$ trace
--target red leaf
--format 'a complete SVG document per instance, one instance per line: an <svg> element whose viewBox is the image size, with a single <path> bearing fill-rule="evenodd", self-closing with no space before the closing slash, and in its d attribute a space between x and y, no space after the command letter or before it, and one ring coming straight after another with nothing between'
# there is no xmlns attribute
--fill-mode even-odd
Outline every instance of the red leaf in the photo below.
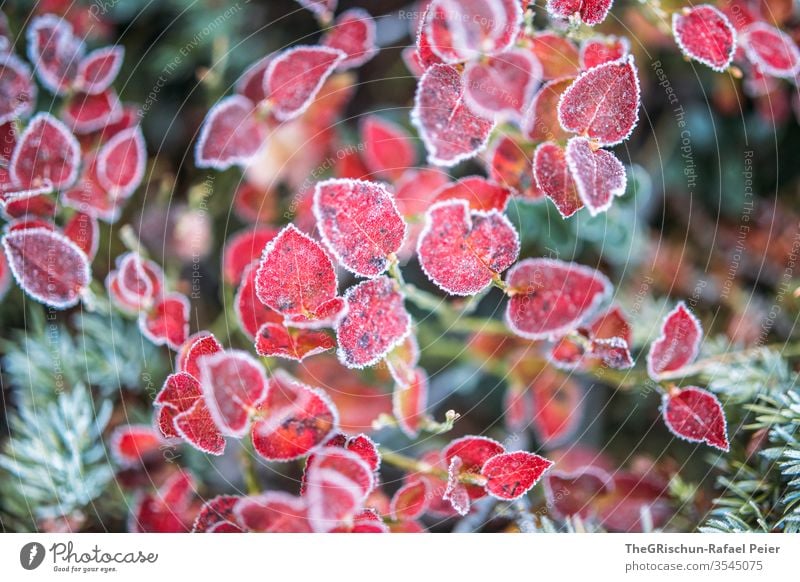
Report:
<svg viewBox="0 0 800 582"><path fill-rule="evenodd" d="M509 220L502 214L494 210L487 212L470 212L468 202L459 199L436 203L426 214L425 227L419 238L417 250L421 267L428 278L450 294L466 296L475 294L484 289L516 260L519 252L519 238Z"/></svg>
<svg viewBox="0 0 800 582"><path fill-rule="evenodd" d="M247 68L235 83L235 92L247 98L254 104L258 104L266 98L264 86L264 77L267 69L274 55L270 54L258 60Z"/></svg>
<svg viewBox="0 0 800 582"><path fill-rule="evenodd" d="M305 498L297 497L281 491L269 491L257 496L240 499L233 511L238 521L249 531L272 533L312 533L308 519L308 510Z"/></svg>
<svg viewBox="0 0 800 582"><path fill-rule="evenodd" d="M254 262L246 268L242 278L242 282L234 299L234 310L240 327L248 337L254 340L261 326L267 323L283 324L283 318L280 314L266 306L259 300L256 294L256 278L258 263Z"/></svg>
<svg viewBox="0 0 800 582"><path fill-rule="evenodd" d="M546 5L548 13L561 18L568 19L577 13L584 24L591 25L596 25L603 21L606 17L614 0L548 0Z"/></svg>
<svg viewBox="0 0 800 582"><path fill-rule="evenodd" d="M465 88L465 100L473 111L488 119L519 118L528 106L535 91L543 76L541 65L532 53L526 49L515 49L487 59L468 63L464 71L463 81Z"/></svg>
<svg viewBox="0 0 800 582"><path fill-rule="evenodd" d="M74 83L74 88L78 91L90 94L102 93L113 83L119 72L124 58L124 48L118 45L101 48L93 51L86 55L79 64Z"/></svg>
<svg viewBox="0 0 800 582"><path fill-rule="evenodd" d="M385 360L388 369L393 379L400 384L409 384L415 381L416 375L415 367L417 366L420 356L420 349L415 335L411 332L399 345L394 348L386 355Z"/></svg>
<svg viewBox="0 0 800 582"><path fill-rule="evenodd" d="M324 445L324 447L339 447L355 453L370 467L373 472L377 471L380 465L381 459L377 446L370 438L363 433L353 437L348 437L341 433L339 433L330 438ZM310 469L314 463L316 458L316 454L312 454L307 457L300 489L301 495L305 493L307 485L307 477Z"/></svg>
<svg viewBox="0 0 800 582"><path fill-rule="evenodd" d="M449 177L440 170L428 168L410 169L395 183L395 196L396 204L404 217L413 217L423 214L433 201L433 196L440 188L449 183Z"/></svg>
<svg viewBox="0 0 800 582"><path fill-rule="evenodd" d="M110 274L112 296L117 306L127 311L136 312L143 309L149 310L155 300L161 295L163 288L163 274L159 266L151 261L142 259L137 253L126 253L117 257L117 269Z"/></svg>
<svg viewBox="0 0 800 582"><path fill-rule="evenodd" d="M245 165L256 155L263 145L266 134L263 124L259 123L254 114L254 104L248 99L240 95L233 95L222 100L209 111L202 125L195 153L195 162L198 167L223 170L235 165Z"/></svg>
<svg viewBox="0 0 800 582"><path fill-rule="evenodd" d="M96 174L96 163L92 159L84 161L84 167L81 177L73 187L66 191L62 192L62 201L64 205L97 217L102 220L113 223L119 218L123 201L107 191L99 184Z"/></svg>
<svg viewBox="0 0 800 582"><path fill-rule="evenodd" d="M192 533L236 533L244 531L239 525L234 510L240 499L238 496L226 495L221 495L205 502L199 512L193 524Z"/></svg>
<svg viewBox="0 0 800 582"><path fill-rule="evenodd" d="M679 437L692 442L704 442L709 445L726 452L730 449L727 433L727 425L724 412L721 404L715 395L705 390L691 386L681 389L675 389L663 397L662 410L665 422L672 433Z"/></svg>
<svg viewBox="0 0 800 582"><path fill-rule="evenodd" d="M28 27L26 34L29 61L34 65L36 74L43 85L50 91L56 94L63 94L70 88L77 73L78 67L83 58L85 48L81 40L74 36L72 27L67 21L52 14L47 14L33 19Z"/></svg>
<svg viewBox="0 0 800 582"><path fill-rule="evenodd" d="M196 378L200 378L200 370L198 361L201 357L214 354L223 351L223 347L211 332L199 332L188 339L181 348L176 357L176 368Z"/></svg>
<svg viewBox="0 0 800 582"><path fill-rule="evenodd" d="M383 185L373 182L354 180L330 179L316 185L314 195L314 213L322 239L340 263L356 275L367 277L375 277L386 270L391 256L400 249L406 234L406 225L399 213L392 197Z"/></svg>
<svg viewBox="0 0 800 582"><path fill-rule="evenodd" d="M451 441L442 452L443 457L449 468L450 477L448 486L451 490L450 500L456 510L460 512L459 506L463 509L465 504L460 500L462 487L471 500L475 500L485 496L486 492L483 487L471 484L467 485L460 483L456 485L459 476L467 473L475 475L479 474L485 462L494 456L505 452L503 445L492 439L480 436L466 436Z"/></svg>
<svg viewBox="0 0 800 582"><path fill-rule="evenodd" d="M684 54L720 72L728 68L736 50L736 32L727 17L714 6L705 4L692 7L686 7L680 12L673 13L672 20L672 28L676 42Z"/></svg>
<svg viewBox="0 0 800 582"><path fill-rule="evenodd" d="M223 258L223 274L227 283L235 285L242 281L244 272L253 261L259 258L267 244L279 233L275 228L267 226L253 226L242 230L230 236L225 244Z"/></svg>
<svg viewBox="0 0 800 582"><path fill-rule="evenodd" d="M141 183L144 177L146 161L147 157L143 135L139 126L134 127L118 132L100 148L97 158L97 177L100 185L115 196L126 198L132 195Z"/></svg>
<svg viewBox="0 0 800 582"><path fill-rule="evenodd" d="M411 319L404 306L404 298L394 281L384 276L365 281L348 289L345 298L347 302L348 310L336 327L339 360L346 366L352 368L361 368L375 364L404 339L410 331Z"/></svg>
<svg viewBox="0 0 800 582"><path fill-rule="evenodd" d="M682 301L667 315L662 324L660 335L651 345L647 358L648 373L652 379L657 380L692 363L697 357L702 339L702 327L699 321L688 309Z"/></svg>
<svg viewBox="0 0 800 582"><path fill-rule="evenodd" d="M307 357L321 353L334 348L336 344L332 338L324 332L313 330L291 330L278 323L265 323L259 330L256 339L255 349L259 355L269 357L279 357L299 361Z"/></svg>
<svg viewBox="0 0 800 582"><path fill-rule="evenodd" d="M534 152L533 169L533 174L538 187L552 200L562 217L567 219L583 207L583 203L578 194L576 185L567 163L565 149L553 142L545 142L540 144Z"/></svg>
<svg viewBox="0 0 800 582"><path fill-rule="evenodd" d="M97 219L87 214L76 212L64 226L64 235L78 246L87 256L90 261L94 258L97 252L99 244L99 225Z"/></svg>
<svg viewBox="0 0 800 582"><path fill-rule="evenodd" d="M375 23L371 16L364 9L354 8L340 14L320 40L320 44L331 48L340 50L347 56L338 66L338 70L344 70L360 66L374 57L378 50L375 44Z"/></svg>
<svg viewBox="0 0 800 582"><path fill-rule="evenodd" d="M400 521L417 519L425 513L430 502L430 498L432 494L428 481L420 479L406 484L396 491L391 500L390 505L391 514L393 519Z"/></svg>
<svg viewBox="0 0 800 582"><path fill-rule="evenodd" d="M33 299L57 309L65 309L76 305L91 282L91 273L88 259L82 250L74 243L60 233L41 227L9 232L2 239L5 252L11 271L20 287Z"/></svg>
<svg viewBox="0 0 800 582"><path fill-rule="evenodd" d="M764 73L773 77L794 78L800 71L800 52L792 38L780 30L762 22L755 22L741 31L742 44L748 59Z"/></svg>
<svg viewBox="0 0 800 582"><path fill-rule="evenodd" d="M411 377L406 381L400 382L396 380L392 398L392 412L400 428L409 438L415 438L419 433L421 424L424 419L428 401L428 393L429 387L428 376L422 368L416 367L411 370Z"/></svg>
<svg viewBox="0 0 800 582"><path fill-rule="evenodd" d="M558 119L557 106L562 94L574 81L574 77L569 77L552 80L547 83L536 93L523 123L523 127L526 137L533 141L560 141L565 140L571 135L563 130Z"/></svg>
<svg viewBox="0 0 800 582"><path fill-rule="evenodd" d="M613 479L606 471L598 467L588 466L572 472L558 471L554 470L547 473L543 481L546 497L555 514L561 517L579 516L583 519L593 517L595 512L593 505L597 500L611 492L614 487Z"/></svg>
<svg viewBox="0 0 800 582"><path fill-rule="evenodd" d="M179 471L168 479L156 493L149 493L139 496L134 503L129 519L128 528L130 532L175 533L183 533L189 531L191 523L188 513L195 486L194 482L190 474L183 471Z"/></svg>
<svg viewBox="0 0 800 582"><path fill-rule="evenodd" d="M316 456L315 461L308 473L306 496L309 508L308 514L312 529L316 532L328 532L353 519L360 511L367 496L374 486L373 472L357 454L340 448L332 447L321 450Z"/></svg>
<svg viewBox="0 0 800 582"><path fill-rule="evenodd" d="M609 492L595 500L593 509L597 515L598 522L610 532L644 532L646 523L650 528L659 528L666 524L675 513L670 501L666 482L657 476L641 475L617 471L613 476L613 486ZM644 516L650 516L645 521Z"/></svg>
<svg viewBox="0 0 800 582"><path fill-rule="evenodd" d="M574 434L583 415L585 395L581 385L574 381L570 377L557 372L551 369L544 369L533 381L529 387L534 413L531 419L537 437L540 442L551 447L567 442Z"/></svg>
<svg viewBox="0 0 800 582"><path fill-rule="evenodd" d="M615 196L622 196L625 192L627 181L625 169L621 162L611 152L601 149L593 149L592 144L587 138L571 138L568 143L566 150L566 159L580 198L592 216L596 215L609 209Z"/></svg>
<svg viewBox="0 0 800 582"><path fill-rule="evenodd" d="M518 195L531 201L540 199L544 194L537 186L533 177L532 168L533 149L529 144L519 142L507 136L502 136L495 143L489 157L488 170L491 180L511 190L511 194Z"/></svg>
<svg viewBox="0 0 800 582"><path fill-rule="evenodd" d="M138 320L141 333L156 345L166 345L172 349L177 351L186 340L189 334L189 313L190 307L188 299L181 293L168 293L158 300L149 312L141 312Z"/></svg>
<svg viewBox="0 0 800 582"><path fill-rule="evenodd" d="M491 495L502 500L511 500L519 498L530 490L547 470L553 465L552 461L531 453L520 451L515 452L499 454L489 459L483 466L481 473L487 478L486 491Z"/></svg>
<svg viewBox="0 0 800 582"><path fill-rule="evenodd" d="M580 326L612 292L612 286L607 277L598 271L578 264L543 258L539 259L525 259L511 269L506 278L510 296L506 313L507 324L517 334L528 339L540 339L553 338L564 335Z"/></svg>
<svg viewBox="0 0 800 582"><path fill-rule="evenodd" d="M451 506L458 514L463 516L469 513L471 505L471 499L466 486L459 481L459 476L462 472L463 461L458 457L454 457L451 461L448 468L448 478L445 490L443 496L443 500L449 501Z"/></svg>
<svg viewBox="0 0 800 582"><path fill-rule="evenodd" d="M198 396L192 406L182 412L174 413L173 423L175 433L200 451L214 455L221 455L225 448L225 440L215 423L207 406L202 398ZM162 407L162 412L170 408Z"/></svg>
<svg viewBox="0 0 800 582"><path fill-rule="evenodd" d="M544 78L548 80L576 76L579 72L579 52L574 43L567 38L554 32L545 31L537 33L529 39L530 48L541 64L543 69Z"/></svg>
<svg viewBox="0 0 800 582"><path fill-rule="evenodd" d="M12 54L1 54L0 59L0 94L2 98L0 102L0 124L4 124L29 115L33 110L37 95L37 88L31 77L31 72L29 66Z"/></svg>
<svg viewBox="0 0 800 582"><path fill-rule="evenodd" d="M592 339L589 352L592 356L601 360L603 364L613 369L624 369L631 368L634 364L628 344L623 338L617 337L603 339Z"/></svg>
<svg viewBox="0 0 800 582"><path fill-rule="evenodd" d="M76 181L80 160L80 147L76 139L65 125L48 113L40 113L33 117L19 139L10 163L10 174L13 182L24 189L38 187L48 182L56 189L67 188Z"/></svg>
<svg viewBox="0 0 800 582"><path fill-rule="evenodd" d="M297 46L284 51L271 61L264 77L265 91L272 105L272 113L279 121L288 121L302 114L311 104L327 78L348 57L342 50L321 46Z"/></svg>
<svg viewBox="0 0 800 582"><path fill-rule="evenodd" d="M608 62L619 60L626 56L630 51L630 45L629 41L626 37L608 36L603 37L597 37L588 39L582 43L580 50L580 60L582 69L587 70Z"/></svg>
<svg viewBox="0 0 800 582"><path fill-rule="evenodd" d="M319 310L336 297L337 287L337 280L333 265L327 254L320 244L290 224L284 228L265 248L256 275L256 292L258 299L268 307L285 315L300 315L312 320L317 318Z"/></svg>
<svg viewBox="0 0 800 582"><path fill-rule="evenodd" d="M123 467L135 467L142 466L146 460L153 458L159 454L164 441L151 425L125 425L116 427L110 437L109 445L113 457L117 464Z"/></svg>
<svg viewBox="0 0 800 582"><path fill-rule="evenodd" d="M432 65L420 80L416 91L414 107L411 116L412 122L418 130L427 150L429 163L445 166L452 166L465 159L471 158L485 148L494 124L471 111L464 100L464 86L458 70L451 66L443 65Z"/></svg>
<svg viewBox="0 0 800 582"><path fill-rule="evenodd" d="M200 398L202 394L199 384L195 378L187 373L181 372L168 376L163 386L154 401L157 411L157 424L163 436L168 438L181 436L175 428L175 416L190 409Z"/></svg>
<svg viewBox="0 0 800 582"><path fill-rule="evenodd" d="M428 39L434 52L446 62L453 63L475 59L483 54L492 55L502 53L515 42L522 22L522 11L520 2L516 0L434 0L430 5L426 31Z"/></svg>
<svg viewBox="0 0 800 582"><path fill-rule="evenodd" d="M496 210L500 213L504 211L512 192L507 188L492 182L480 176L467 176L453 183L446 184L436 191L434 201L439 202L447 200L460 199L468 202L471 210L476 211L487 211Z"/></svg>
<svg viewBox="0 0 800 582"><path fill-rule="evenodd" d="M256 452L267 460L288 461L304 457L322 445L335 434L338 423L338 413L325 393L300 383L285 372L279 370L270 380L266 398L261 407L262 411L252 426L252 439Z"/></svg>
<svg viewBox="0 0 800 582"><path fill-rule="evenodd" d="M122 105L113 88L96 94L76 93L71 96L62 113L62 117L67 125L76 133L80 135L88 134L102 129L108 125L119 121L123 114Z"/></svg>
<svg viewBox="0 0 800 582"><path fill-rule="evenodd" d="M206 403L213 419L224 435L240 438L246 434L251 415L267 396L267 379L262 365L245 351L229 350L202 356L196 361L200 371L199 379Z"/></svg>
<svg viewBox="0 0 800 582"><path fill-rule="evenodd" d="M564 129L589 137L601 146L608 146L620 143L629 137L638 120L638 111L640 104L640 88L636 69L632 56L620 60L603 64L581 74L561 96L558 107L559 121Z"/></svg>
<svg viewBox="0 0 800 582"><path fill-rule="evenodd" d="M534 417L534 407L532 393L527 386L520 386L512 382L506 390L503 401L503 417L506 425L509 431L514 432L527 430L531 421Z"/></svg>
<svg viewBox="0 0 800 582"><path fill-rule="evenodd" d="M360 134L363 145L363 157L366 167L378 176L385 177L393 181L399 179L405 170L414 165L416 158L416 152L408 132L401 126L375 115L370 115L363 120L360 126Z"/></svg>

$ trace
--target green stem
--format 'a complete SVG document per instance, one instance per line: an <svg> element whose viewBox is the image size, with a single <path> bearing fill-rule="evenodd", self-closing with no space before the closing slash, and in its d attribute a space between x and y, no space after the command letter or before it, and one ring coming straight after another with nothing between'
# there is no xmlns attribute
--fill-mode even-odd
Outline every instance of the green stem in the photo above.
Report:
<svg viewBox="0 0 800 582"><path fill-rule="evenodd" d="M448 481L448 472L424 462L401 454L383 447L379 447L382 461L411 473L420 473L436 477L444 481ZM461 483L481 486L485 485L486 481L485 477L479 474L466 472L459 475L459 480Z"/></svg>
<svg viewBox="0 0 800 582"><path fill-rule="evenodd" d="M262 490L257 478L255 464L253 463L254 453L250 439L244 439L241 453L243 476L245 486L249 495L254 495L259 494Z"/></svg>

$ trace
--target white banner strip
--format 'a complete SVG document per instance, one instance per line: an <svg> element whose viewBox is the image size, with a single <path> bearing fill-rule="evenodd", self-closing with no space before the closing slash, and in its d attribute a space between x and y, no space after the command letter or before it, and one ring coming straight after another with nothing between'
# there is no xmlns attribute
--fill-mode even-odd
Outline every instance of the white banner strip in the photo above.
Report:
<svg viewBox="0 0 800 582"><path fill-rule="evenodd" d="M800 536L744 534L729 535L691 534L638 535L634 534L405 534L370 535L360 534L303 535L253 534L38 534L0 534L0 569L4 581L30 581L86 578L137 582L173 579L229 582L233 580L285 580L339 582L372 582L456 580L468 581L573 579L662 580L702 576L704 580L752 580L758 577L797 579Z"/></svg>

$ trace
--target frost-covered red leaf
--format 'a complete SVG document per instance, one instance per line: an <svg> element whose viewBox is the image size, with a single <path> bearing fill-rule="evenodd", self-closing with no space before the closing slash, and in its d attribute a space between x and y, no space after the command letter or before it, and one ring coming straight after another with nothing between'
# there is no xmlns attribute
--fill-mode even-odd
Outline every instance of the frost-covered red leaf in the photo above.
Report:
<svg viewBox="0 0 800 582"><path fill-rule="evenodd" d="M75 243L87 256L90 261L94 258L97 252L99 244L99 224L96 218L90 215L78 212L74 214L64 226L64 235Z"/></svg>
<svg viewBox="0 0 800 582"><path fill-rule="evenodd" d="M265 73L264 80L265 93L272 106L271 112L279 121L288 121L302 114L309 106L317 95L323 84L333 71L346 59L347 55L339 49L322 46L299 46L288 49L272 59Z"/></svg>
<svg viewBox="0 0 800 582"><path fill-rule="evenodd" d="M360 66L374 57L378 50L375 44L375 23L369 13L362 9L354 8L340 14L322 38L319 44L335 49L341 50L346 56L338 66L339 71Z"/></svg>
<svg viewBox="0 0 800 582"><path fill-rule="evenodd" d="M741 43L748 59L763 73L770 76L790 79L800 73L800 51L792 38L782 31L763 22L754 22L741 31Z"/></svg>
<svg viewBox="0 0 800 582"><path fill-rule="evenodd" d="M533 141L560 141L566 139L571 135L562 128L558 119L557 106L562 94L574 81L574 77L566 77L552 80L543 85L534 97L530 107L523 122L523 128L527 137Z"/></svg>
<svg viewBox="0 0 800 582"><path fill-rule="evenodd" d="M420 354L420 349L416 337L414 333L409 333L407 337L399 345L394 348L386 355L385 360L387 367L395 382L402 384L407 384L413 382L415 377L415 368L419 362Z"/></svg>
<svg viewBox="0 0 800 582"><path fill-rule="evenodd" d="M516 452L498 454L486 461L481 470L481 474L487 479L485 487L489 494L501 500L511 500L519 498L530 490L553 464L550 460L532 453L518 451Z"/></svg>
<svg viewBox="0 0 800 582"><path fill-rule="evenodd" d="M375 364L406 337L410 330L411 319L404 306L404 299L395 282L384 276L368 280L350 288L345 295L348 308L347 314L341 319L336 328L338 344L338 357L345 366L353 368L361 368Z"/></svg>
<svg viewBox="0 0 800 582"><path fill-rule="evenodd" d="M416 152L410 136L406 130L399 125L375 115L370 115L363 120L360 127L360 134L364 149L362 154L364 163L368 170L380 177L385 177L393 181L399 179L406 170L414 165L416 158Z"/></svg>
<svg viewBox="0 0 800 582"><path fill-rule="evenodd" d="M412 520L421 517L425 512L429 504L432 493L428 482L421 479L406 484L396 491L391 500L390 505L390 509L393 519L398 520Z"/></svg>
<svg viewBox="0 0 800 582"><path fill-rule="evenodd" d="M702 337L702 327L699 321L689 310L684 303L680 302L664 319L659 337L651 345L647 357L648 372L651 378L655 380L659 379L663 376L681 369L694 361L698 354Z"/></svg>
<svg viewBox="0 0 800 582"><path fill-rule="evenodd" d="M466 436L451 441L442 452L443 457L449 468L450 476L450 481L456 480L463 474L471 474L476 475L480 473L483 466L488 460L496 455L504 453L505 449L501 443L487 437L477 436ZM482 486L471 484L462 484L454 489L464 488L470 499L474 500L485 496L486 492Z"/></svg>
<svg viewBox="0 0 800 582"><path fill-rule="evenodd" d="M620 60L602 64L581 74L561 96L558 106L559 121L564 129L590 138L602 146L616 145L628 138L637 123L640 104L640 90L637 72L632 55Z"/></svg>
<svg viewBox="0 0 800 582"><path fill-rule="evenodd" d="M117 426L110 435L109 444L112 455L117 464L123 467L132 467L141 466L146 460L151 459L158 455L165 441L157 431L150 425L136 424Z"/></svg>
<svg viewBox="0 0 800 582"><path fill-rule="evenodd" d="M125 198L131 196L141 183L144 177L147 156L143 134L138 125L121 131L112 136L100 149L97 158L97 177L100 185L115 196Z"/></svg>
<svg viewBox="0 0 800 582"><path fill-rule="evenodd" d="M672 19L672 28L676 42L686 56L702 63L717 71L724 71L730 64L736 50L736 31L726 16L714 6L706 4L686 8L681 11L674 13Z"/></svg>
<svg viewBox="0 0 800 582"><path fill-rule="evenodd" d="M301 383L286 373L279 370L270 379L266 398L262 404L261 410L252 427L252 438L255 450L267 460L288 461L304 457L322 445L335 434L338 423L338 412L324 392Z"/></svg>
<svg viewBox="0 0 800 582"><path fill-rule="evenodd" d="M307 357L327 351L335 347L335 341L326 333L321 331L300 329L295 330L289 329L280 324L274 323L266 323L258 330L255 347L258 354L262 356L283 358L300 361Z"/></svg>
<svg viewBox="0 0 800 582"><path fill-rule="evenodd" d="M183 533L190 530L192 521L189 514L190 506L195 488L194 480L190 473L181 470L168 478L158 491L153 493L139 494L135 500L129 517L128 528L130 532L175 533Z"/></svg>
<svg viewBox="0 0 800 582"><path fill-rule="evenodd" d="M139 325L141 332L156 345L166 345L177 351L186 340L189 334L189 312L190 308L188 299L182 293L168 293L156 301L150 312L140 312Z"/></svg>
<svg viewBox="0 0 800 582"><path fill-rule="evenodd" d="M585 206L578 193L577 186L568 165L564 148L553 142L544 142L538 146L534 153L533 164L533 174L537 185L546 196L552 200L562 217L567 218Z"/></svg>
<svg viewBox="0 0 800 582"><path fill-rule="evenodd" d="M218 353L223 351L223 347L211 332L200 332L189 337L176 356L176 368L181 371L185 372L196 378L200 379L200 370L198 362L201 357Z"/></svg>
<svg viewBox="0 0 800 582"><path fill-rule="evenodd" d="M608 62L619 60L626 56L630 51L630 43L626 37L608 36L591 38L583 42L580 49L580 60L582 69L587 70Z"/></svg>
<svg viewBox="0 0 800 582"><path fill-rule="evenodd" d="M242 498L233 510L237 520L246 530L254 532L279 533L312 533L308 519L308 508L305 498L297 497L281 491L269 491L257 496Z"/></svg>
<svg viewBox="0 0 800 582"><path fill-rule="evenodd" d="M197 362L200 372L199 378L205 401L215 422L224 435L240 438L247 432L251 415L266 397L268 382L262 365L245 351L229 350L199 357Z"/></svg>
<svg viewBox="0 0 800 582"><path fill-rule="evenodd" d="M704 442L709 445L726 452L730 449L727 433L727 425L725 415L721 404L715 395L705 390L692 386L672 390L663 397L662 412L665 422L672 433L679 437L692 442Z"/></svg>
<svg viewBox="0 0 800 582"><path fill-rule="evenodd" d="M33 19L28 27L26 32L27 48L29 60L34 66L35 73L45 88L54 93L59 95L68 91L76 77L79 65L83 59L85 48L82 42L74 35L72 27L66 20L51 14L47 14Z"/></svg>
<svg viewBox="0 0 800 582"><path fill-rule="evenodd" d="M26 117L32 112L37 96L37 89L31 78L30 68L22 61L12 54L0 54L0 125L17 119Z"/></svg>
<svg viewBox="0 0 800 582"><path fill-rule="evenodd" d="M511 196L511 192L508 188L492 182L480 176L468 176L447 184L436 191L434 199L437 202L448 200L459 199L467 201L472 211L487 211L496 210L500 212L504 211Z"/></svg>
<svg viewBox="0 0 800 582"><path fill-rule="evenodd" d="M457 199L437 203L427 212L425 227L419 239L417 249L421 267L429 278L447 292L456 295L472 295L484 289L516 260L519 252L519 239L514 227L504 215L494 210L487 212L470 212L468 203L464 200Z"/></svg>
<svg viewBox="0 0 800 582"><path fill-rule="evenodd" d="M198 449L209 454L221 455L225 448L225 440L215 423L202 397L202 390L197 379L183 371L168 377L154 401L157 409L157 425L165 437L181 437Z"/></svg>
<svg viewBox="0 0 800 582"><path fill-rule="evenodd" d="M571 138L568 143L566 150L566 160L580 198L592 216L596 215L609 209L615 197L624 195L627 183L627 178L624 166L613 153L600 149L594 149L591 142L585 138Z"/></svg>
<svg viewBox="0 0 800 582"><path fill-rule="evenodd" d="M452 507L458 514L463 516L469 513L471 506L471 498L466 486L459 481L459 477L462 472L463 462L458 456L452 458L448 468L448 478L443 496L443 500L448 501Z"/></svg>
<svg viewBox="0 0 800 582"><path fill-rule="evenodd" d="M50 229L38 227L8 232L2 240L9 267L17 282L24 291L35 300L57 309L65 309L76 305L91 282L91 273L88 259L84 252L73 242L61 234Z"/></svg>
<svg viewBox="0 0 800 582"><path fill-rule="evenodd" d="M374 478L372 470L356 453L336 447L323 448L315 457L315 462L308 471L306 497L309 509L308 514L312 529L317 532L328 532L352 520L361 510L367 496L374 486Z"/></svg>
<svg viewBox="0 0 800 582"><path fill-rule="evenodd" d="M513 45L519 33L522 17L522 8L520 2L513 0L435 0L430 4L426 21L425 34L433 52L446 62L453 63L475 59L483 55L493 55L501 53Z"/></svg>
<svg viewBox="0 0 800 582"><path fill-rule="evenodd" d="M240 499L238 496L228 495L221 495L205 502L201 508L194 522L192 530L193 533L238 533L243 531L237 521L234 510Z"/></svg>
<svg viewBox="0 0 800 582"><path fill-rule="evenodd" d="M415 438L419 433L428 403L429 380L425 371L419 367L415 367L410 370L410 377L395 382L392 398L392 412L401 430L410 438Z"/></svg>
<svg viewBox="0 0 800 582"><path fill-rule="evenodd" d="M161 295L163 288L163 274L159 266L151 261L144 259L136 253L126 253L117 257L117 269L109 274L109 288L114 291L110 294L119 307L128 311L138 312L143 309L150 309L154 301Z"/></svg>
<svg viewBox="0 0 800 582"><path fill-rule="evenodd" d="M566 442L575 432L583 415L585 394L580 384L568 376L551 369L545 369L536 377L528 388L534 413L530 420L539 442L552 447Z"/></svg>
<svg viewBox="0 0 800 582"><path fill-rule="evenodd" d="M242 282L234 298L234 309L237 320L241 328L251 339L255 339L261 326L267 323L283 324L284 319L282 315L262 303L256 295L256 276L258 263L254 262L247 267L242 277Z"/></svg>
<svg viewBox="0 0 800 582"><path fill-rule="evenodd" d="M548 0L546 6L549 13L553 15L564 19L568 19L574 15L578 15L579 19L584 23L591 26L598 24L605 19L612 5L613 0Z"/></svg>
<svg viewBox="0 0 800 582"><path fill-rule="evenodd" d="M199 167L223 170L235 165L243 165L250 161L261 148L267 135L263 124L259 123L254 114L254 104L248 99L240 95L233 95L222 100L209 111L202 125L195 152L195 164Z"/></svg>
<svg viewBox="0 0 800 582"><path fill-rule="evenodd" d="M358 180L331 179L317 184L314 193L314 214L323 240L342 265L355 274L366 277L374 277L386 270L391 256L400 249L406 234L406 225L399 213L391 195L384 186L378 183Z"/></svg>
<svg viewBox="0 0 800 582"><path fill-rule="evenodd" d="M17 144L10 162L10 175L13 182L21 188L34 188L49 182L55 189L66 188L73 184L77 178L80 161L80 147L75 137L64 124L48 113L40 113L33 117L23 133L19 136Z"/></svg>
<svg viewBox="0 0 800 582"><path fill-rule="evenodd" d="M520 117L527 107L542 77L542 68L535 56L528 49L516 49L481 61L471 62L466 66L463 75L463 81L465 88L465 100L473 111L489 119L503 118L507 117L516 118Z"/></svg>
<svg viewBox="0 0 800 582"><path fill-rule="evenodd" d="M510 297L506 313L506 322L515 333L528 339L543 339L561 336L581 325L611 294L612 286L607 277L600 272L585 266L553 259L538 258L521 260L509 271L506 280Z"/></svg>
<svg viewBox="0 0 800 582"><path fill-rule="evenodd" d="M333 264L325 251L319 243L300 231L294 225L287 225L265 248L255 276L257 298L268 307L285 315L294 315L303 316L311 320L317 318L319 310L336 297L337 289L337 279Z"/></svg>
<svg viewBox="0 0 800 582"><path fill-rule="evenodd" d="M279 233L275 228L267 226L254 226L238 232L230 236L225 243L223 258L223 274L227 282L234 285L243 280L243 275L248 266L255 260L259 258L267 244Z"/></svg>
<svg viewBox="0 0 800 582"><path fill-rule="evenodd" d="M472 112L464 99L465 88L460 73L454 67L446 65L433 65L426 72L418 83L412 115L412 122L418 130L427 150L429 163L445 166L452 166L465 159L471 158L485 148L495 123Z"/></svg>
<svg viewBox="0 0 800 582"><path fill-rule="evenodd" d="M79 64L74 82L75 89L88 94L94 94L103 92L111 85L119 73L124 57L124 48L118 45L100 48L91 52L84 57Z"/></svg>
<svg viewBox="0 0 800 582"><path fill-rule="evenodd" d="M71 96L62 113L62 117L67 125L78 135L88 134L102 129L110 124L115 123L121 119L123 114L122 105L117 95L113 90L110 89L96 94L75 93Z"/></svg>

